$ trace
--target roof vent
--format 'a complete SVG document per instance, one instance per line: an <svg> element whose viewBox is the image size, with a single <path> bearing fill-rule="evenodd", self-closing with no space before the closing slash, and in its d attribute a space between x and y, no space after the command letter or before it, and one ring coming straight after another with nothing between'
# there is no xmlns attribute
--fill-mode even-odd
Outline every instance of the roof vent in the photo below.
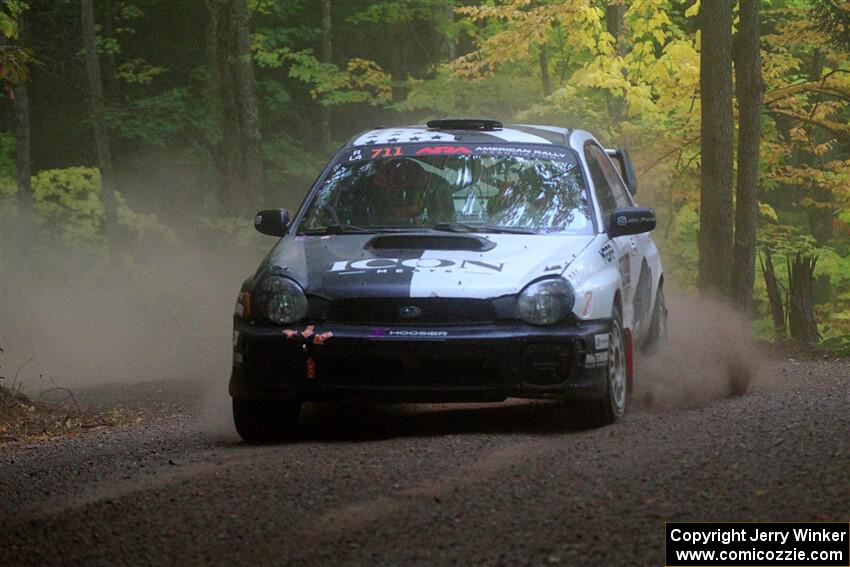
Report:
<svg viewBox="0 0 850 567"><path fill-rule="evenodd" d="M502 123L494 120L484 119L441 119L437 120L431 120L427 122L427 128L434 130L460 130L489 131L500 130L504 127Z"/></svg>

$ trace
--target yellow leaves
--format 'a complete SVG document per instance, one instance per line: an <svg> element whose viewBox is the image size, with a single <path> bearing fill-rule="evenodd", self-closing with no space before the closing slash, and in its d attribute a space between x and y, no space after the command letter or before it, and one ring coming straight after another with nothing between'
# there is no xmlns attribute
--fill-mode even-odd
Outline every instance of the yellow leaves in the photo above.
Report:
<svg viewBox="0 0 850 567"><path fill-rule="evenodd" d="M821 144L817 144L812 147L811 150L813 154L820 157L824 156L832 149L833 145L833 141L831 140Z"/></svg>
<svg viewBox="0 0 850 567"><path fill-rule="evenodd" d="M359 58L354 58L348 61L347 67L349 87L358 90L368 90L374 93L377 100L374 102L386 102L392 99L392 80L390 75L381 67L373 61Z"/></svg>
<svg viewBox="0 0 850 567"><path fill-rule="evenodd" d="M696 0L694 4L688 8L685 12L685 17L690 18L697 16L699 12L700 6L700 0Z"/></svg>
<svg viewBox="0 0 850 567"><path fill-rule="evenodd" d="M806 129L800 125L789 130L789 136L792 140L802 142L806 141L808 138L808 133Z"/></svg>
<svg viewBox="0 0 850 567"><path fill-rule="evenodd" d="M625 101L627 105L629 116L640 116L654 113L656 110L656 106L652 98L652 89L647 85L639 85L631 87L625 95Z"/></svg>
<svg viewBox="0 0 850 567"><path fill-rule="evenodd" d="M762 221L767 221L775 223L779 221L778 216L774 208L770 205L762 202L763 203L759 203L759 215Z"/></svg>
<svg viewBox="0 0 850 567"><path fill-rule="evenodd" d="M478 6L469 6L456 9L456 13L466 15L473 21L491 21L498 24L490 35L478 40L478 49L453 61L449 68L461 77L475 79L491 74L501 65L530 60L537 55L533 51L534 47L548 42L554 25L570 32L570 42L591 51L597 47L597 36L600 31L603 11L590 5L589 0L575 0L568 2L534 4L527 0L508 0L497 4Z"/></svg>

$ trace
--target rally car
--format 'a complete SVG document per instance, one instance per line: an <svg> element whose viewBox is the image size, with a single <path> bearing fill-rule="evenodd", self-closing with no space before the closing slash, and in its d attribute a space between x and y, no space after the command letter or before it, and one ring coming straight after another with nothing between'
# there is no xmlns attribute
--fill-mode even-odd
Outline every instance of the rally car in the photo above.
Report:
<svg viewBox="0 0 850 567"><path fill-rule="evenodd" d="M357 135L332 158L293 217L284 209L263 210L255 216L256 230L280 238L254 274L244 282L235 307L233 338L233 368L229 387L237 432L248 442L276 441L295 434L302 402L354 399L396 402L502 401L509 397L564 399L593 425L611 424L623 415L633 378L633 352L659 342L667 332L662 265L650 232L656 225L654 210L635 206L636 179L626 150L607 150L587 131L548 126L507 125L491 120L451 119L398 128L378 128Z"/></svg>

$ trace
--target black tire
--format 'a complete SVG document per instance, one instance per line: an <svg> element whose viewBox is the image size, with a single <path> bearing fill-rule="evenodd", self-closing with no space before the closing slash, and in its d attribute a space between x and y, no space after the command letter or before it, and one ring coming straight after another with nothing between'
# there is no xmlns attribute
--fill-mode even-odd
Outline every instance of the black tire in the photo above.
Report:
<svg viewBox="0 0 850 567"><path fill-rule="evenodd" d="M275 443L295 438L301 404L297 401L278 401L256 400L233 398L232 403L234 423L237 431L241 438L249 443Z"/></svg>
<svg viewBox="0 0 850 567"><path fill-rule="evenodd" d="M612 424L620 419L625 414L627 395L626 364L626 338L622 323L622 315L619 307L615 306L612 315L612 327L609 341L608 362L605 375L606 381L604 393L598 397L574 402L571 407L574 423L581 427L600 427Z"/></svg>
<svg viewBox="0 0 850 567"><path fill-rule="evenodd" d="M646 340L642 346L642 350L650 351L666 343L668 336L668 312L663 290L663 286L659 286L653 311L649 333Z"/></svg>

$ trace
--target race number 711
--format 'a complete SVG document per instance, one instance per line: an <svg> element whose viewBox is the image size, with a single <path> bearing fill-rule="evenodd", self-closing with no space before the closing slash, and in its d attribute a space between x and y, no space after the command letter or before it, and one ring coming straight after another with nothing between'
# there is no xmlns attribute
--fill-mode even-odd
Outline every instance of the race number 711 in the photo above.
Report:
<svg viewBox="0 0 850 567"><path fill-rule="evenodd" d="M383 148L371 149L371 157L373 158L402 156L402 149L399 145L395 147Z"/></svg>

